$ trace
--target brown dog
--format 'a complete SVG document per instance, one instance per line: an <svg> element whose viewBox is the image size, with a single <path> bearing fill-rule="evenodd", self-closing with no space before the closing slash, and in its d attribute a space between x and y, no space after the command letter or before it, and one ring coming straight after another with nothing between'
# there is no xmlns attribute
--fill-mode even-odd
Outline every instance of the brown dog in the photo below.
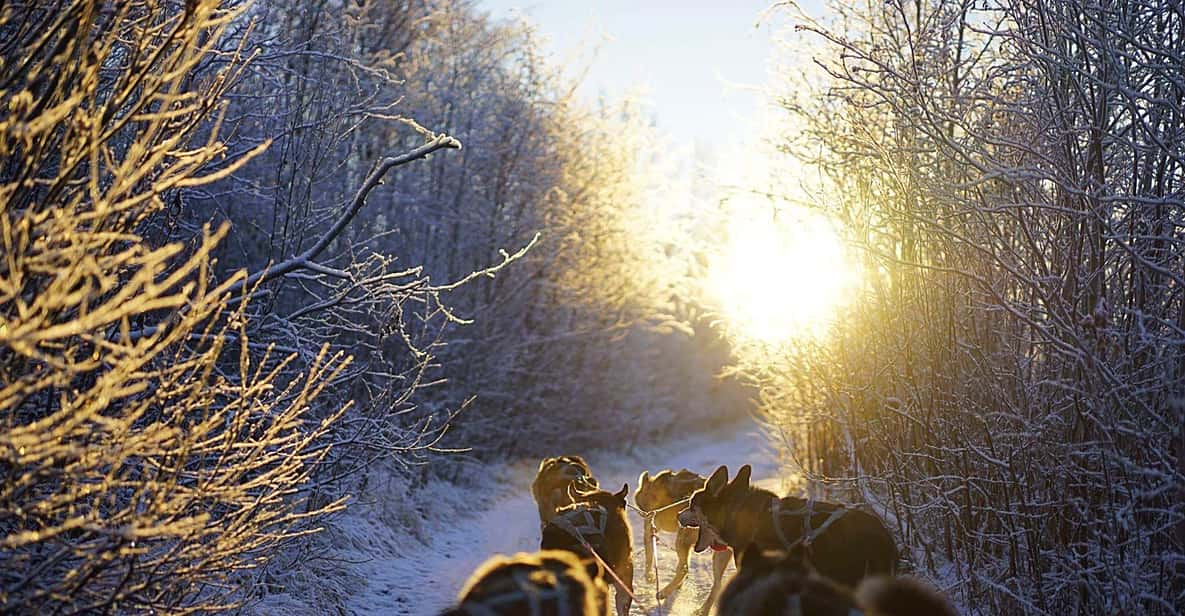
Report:
<svg viewBox="0 0 1185 616"><path fill-rule="evenodd" d="M677 472L663 470L651 478L648 471L641 473L634 503L643 511L654 512L654 528L660 531L676 533L675 547L678 562L673 579L657 593L659 601L663 601L680 587L688 573L688 560L690 549L697 541L699 532L697 528L680 526L677 513L686 505L674 505L688 498L706 483L703 477L684 468ZM722 576L732 554L730 549L722 549L713 553L713 583L709 595L697 613L707 614L718 593ZM645 572L648 580L654 581L653 529L647 523L644 533Z"/></svg>
<svg viewBox="0 0 1185 616"><path fill-rule="evenodd" d="M848 586L856 586L866 575L890 574L894 571L898 555L894 540L879 518L866 512L827 502L811 502L795 497L780 498L771 492L750 485L751 467L745 464L730 483L726 466L719 467L700 490L694 492L687 508L678 515L681 525L700 528L695 548L699 553L710 547L728 546L738 550L753 542L759 549L790 549L800 544L809 548L813 565L821 575Z"/></svg>
<svg viewBox="0 0 1185 616"><path fill-rule="evenodd" d="M600 566L593 561L583 562L575 555L566 551L542 551L531 554L520 553L510 557L494 555L476 570L459 594L458 605L443 612L440 616L516 616L522 614L537 614L541 616L607 616L607 586L600 579Z"/></svg>
<svg viewBox="0 0 1185 616"><path fill-rule="evenodd" d="M569 491L570 487L582 492L596 490L599 486L588 465L581 456L566 456L545 458L541 461L537 474L531 485L531 490L538 508L541 527L546 525L560 507L573 503Z"/></svg>
<svg viewBox="0 0 1185 616"><path fill-rule="evenodd" d="M632 536L626 513L626 497L629 485L624 485L617 494L599 490L572 494L576 502L559 509L556 514L543 529L541 547L545 550L566 550L583 557L590 556L584 544L588 544L621 581L629 593L633 592ZM627 616L632 602L632 597L617 586L615 593L615 600L618 616Z"/></svg>
<svg viewBox="0 0 1185 616"><path fill-rule="evenodd" d="M946 600L920 581L910 578L875 577L866 579L855 593L815 573L804 562L801 547L788 553L784 551L764 551L751 544L743 552L738 572L722 593L717 616L850 616L857 613L866 616L957 616Z"/></svg>

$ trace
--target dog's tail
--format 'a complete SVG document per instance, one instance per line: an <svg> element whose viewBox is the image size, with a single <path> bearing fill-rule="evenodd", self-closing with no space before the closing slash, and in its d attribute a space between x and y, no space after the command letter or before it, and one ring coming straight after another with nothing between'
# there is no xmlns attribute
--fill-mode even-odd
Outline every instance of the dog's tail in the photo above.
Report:
<svg viewBox="0 0 1185 616"><path fill-rule="evenodd" d="M957 612L944 597L929 585L916 578L907 576L895 577L878 576L864 581L856 592L857 601L866 611L879 616L911 616L923 614L937 616L957 616Z"/></svg>

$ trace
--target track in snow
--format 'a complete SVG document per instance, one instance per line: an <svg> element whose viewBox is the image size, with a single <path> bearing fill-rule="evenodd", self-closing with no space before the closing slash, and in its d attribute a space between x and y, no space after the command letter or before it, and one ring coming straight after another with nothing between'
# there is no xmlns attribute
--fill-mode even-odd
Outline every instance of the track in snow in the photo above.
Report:
<svg viewBox="0 0 1185 616"><path fill-rule="evenodd" d="M536 466L523 463L484 510L457 520L434 533L432 544L378 557L366 564L367 588L352 597L347 608L355 614L388 614L433 615L449 605L472 571L492 554L538 550L539 535L537 510L528 488ZM631 500L640 471L687 468L706 475L720 464L727 464L732 472L744 463L752 464L757 483L780 492L785 491L774 476L777 465L763 438L752 424L743 424L730 433L694 436L681 443L671 443L632 455L593 453L585 456L604 489L615 491L624 483L630 484ZM690 571L681 589L665 602L661 613L668 616L692 614L706 598L711 584L711 555L691 553ZM655 585L645 579L641 518L631 511L630 520L634 538L635 594L641 598L642 606L635 603L631 615L656 614ZM671 578L677 559L673 551L674 534L661 533L658 551L660 586ZM730 564L723 581L730 579L734 567Z"/></svg>

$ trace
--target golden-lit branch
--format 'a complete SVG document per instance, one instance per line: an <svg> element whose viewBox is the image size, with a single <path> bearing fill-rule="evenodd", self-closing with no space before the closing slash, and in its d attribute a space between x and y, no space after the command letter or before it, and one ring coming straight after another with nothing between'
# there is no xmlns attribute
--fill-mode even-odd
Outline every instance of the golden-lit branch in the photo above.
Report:
<svg viewBox="0 0 1185 616"><path fill-rule="evenodd" d="M340 508L338 499L305 508L298 494L327 450L317 446L344 409L313 407L317 396L348 364L348 358L324 348L299 373L287 368L293 359L248 352L246 302L231 310L227 301L246 276L211 277L211 254L228 229L203 229L192 242L154 245L141 234L178 188L209 185L263 150L262 145L229 162L213 118L236 74L239 53L220 70L198 70L242 13L213 0L177 4L77 1L4 5L0 12L0 205L0 523L0 612L206 611L234 605L239 571L256 566L287 538L305 531L303 519Z"/></svg>

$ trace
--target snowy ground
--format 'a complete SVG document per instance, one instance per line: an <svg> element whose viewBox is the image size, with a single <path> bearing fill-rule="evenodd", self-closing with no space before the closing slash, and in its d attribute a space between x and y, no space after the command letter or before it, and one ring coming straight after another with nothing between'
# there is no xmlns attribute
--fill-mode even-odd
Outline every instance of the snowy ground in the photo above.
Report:
<svg viewBox="0 0 1185 616"><path fill-rule="evenodd" d="M462 490L442 485L433 498L412 506L422 512L409 533L405 518L384 514L401 495L386 490L387 498L373 498L354 507L335 526L325 559L336 564L321 585L337 587L338 605L325 605L323 593L315 606L308 603L315 590L272 597L258 608L271 613L320 613L331 611L358 614L390 614L433 615L449 604L475 567L493 554L536 550L539 539L537 512L528 488L538 462L525 460L508 466L482 469L492 480L481 488ZM773 474L776 464L762 435L749 423L714 434L695 436L627 455L591 452L584 454L603 486L615 490L627 482L632 495L640 471L687 467L704 475L722 463L734 469L747 462L754 465L754 477L771 490L785 491ZM663 615L691 614L705 599L711 582L710 556L692 554L691 570L681 590L663 606ZM655 614L654 585L645 581L643 570L642 530L640 518L631 512L630 521L634 531L635 584L644 604L634 606L633 614ZM660 582L669 580L674 569L673 535L662 534L659 549ZM372 496L385 492L371 488ZM732 575L731 564L724 581Z"/></svg>

